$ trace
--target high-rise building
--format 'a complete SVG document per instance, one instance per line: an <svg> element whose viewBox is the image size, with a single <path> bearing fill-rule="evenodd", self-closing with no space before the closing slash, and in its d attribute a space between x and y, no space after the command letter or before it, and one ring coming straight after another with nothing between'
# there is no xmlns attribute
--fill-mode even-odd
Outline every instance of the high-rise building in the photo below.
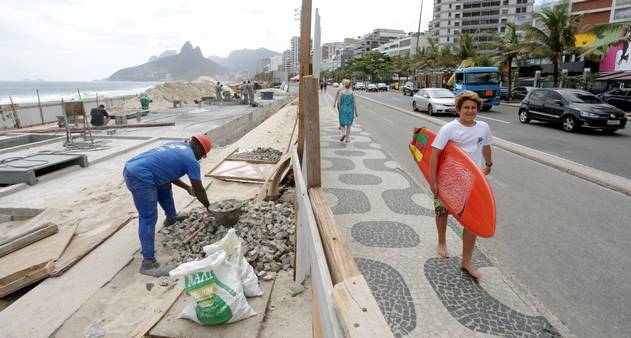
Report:
<svg viewBox="0 0 631 338"><path fill-rule="evenodd" d="M291 67L288 72L293 75L298 74L300 70L300 37L295 36L291 38L290 45L290 51Z"/></svg>
<svg viewBox="0 0 631 338"><path fill-rule="evenodd" d="M270 71L278 71L280 67L283 63L283 55L275 55L270 58Z"/></svg>
<svg viewBox="0 0 631 338"><path fill-rule="evenodd" d="M434 14L429 26L430 35L441 47L457 41L459 33L469 33L475 42L483 42L492 40L494 33L503 34L506 30L506 22L513 22L518 25L531 22L531 14L533 10L534 0L434 0Z"/></svg>
<svg viewBox="0 0 631 338"><path fill-rule="evenodd" d="M363 54L391 41L400 39L406 37L407 34L403 30L389 29L376 29L369 33L358 39L358 40L353 52L353 57L361 57Z"/></svg>
<svg viewBox="0 0 631 338"><path fill-rule="evenodd" d="M411 55L415 55L417 48L423 48L427 46L427 36L425 32L421 32L420 38L418 40L415 33L409 35L409 36L383 44L372 50L377 50L392 56L401 55L399 56Z"/></svg>
<svg viewBox="0 0 631 338"><path fill-rule="evenodd" d="M630 21L631 19L631 0L589 0L585 1L573 0L571 4L571 15L582 15L581 24L579 30L582 30L591 25L604 23Z"/></svg>

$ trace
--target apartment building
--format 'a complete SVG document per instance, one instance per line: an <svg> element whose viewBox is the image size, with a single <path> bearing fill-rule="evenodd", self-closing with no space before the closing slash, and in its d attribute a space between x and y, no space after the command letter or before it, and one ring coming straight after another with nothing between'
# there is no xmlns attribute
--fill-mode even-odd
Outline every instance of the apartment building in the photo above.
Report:
<svg viewBox="0 0 631 338"><path fill-rule="evenodd" d="M412 55L416 55L416 48L424 48L427 44L427 36L425 32L422 32L418 40L416 36L410 35L406 37L383 44L372 50L377 50L392 56L401 55L399 56Z"/></svg>
<svg viewBox="0 0 631 338"><path fill-rule="evenodd" d="M629 21L631 20L631 0L573 0L571 4L571 15L581 15L583 16L579 30L581 30L594 24Z"/></svg>
<svg viewBox="0 0 631 338"><path fill-rule="evenodd" d="M434 0L434 14L429 26L430 36L441 46L457 42L457 38L460 33L469 33L477 43L493 39L493 33L505 33L507 22L513 22L518 25L531 22L531 14L533 10L534 0Z"/></svg>
<svg viewBox="0 0 631 338"><path fill-rule="evenodd" d="M353 51L353 58L357 57L361 57L363 54L391 41L400 39L406 37L406 32L402 30L390 29L380 29L378 28L367 34L358 39L357 44Z"/></svg>

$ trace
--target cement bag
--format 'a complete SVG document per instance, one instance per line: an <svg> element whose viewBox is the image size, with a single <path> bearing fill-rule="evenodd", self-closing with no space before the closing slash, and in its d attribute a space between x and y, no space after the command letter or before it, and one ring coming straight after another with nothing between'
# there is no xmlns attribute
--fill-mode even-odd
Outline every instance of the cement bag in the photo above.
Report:
<svg viewBox="0 0 631 338"><path fill-rule="evenodd" d="M226 261L226 252L218 251L202 260L189 262L182 264L170 272L171 277L183 276L185 288L194 301L186 305L178 317L189 319L201 324L210 325L235 322L256 315L244 296L239 273L236 266Z"/></svg>
<svg viewBox="0 0 631 338"><path fill-rule="evenodd" d="M204 252L209 256L220 250L226 251L227 257L227 261L232 264L236 265L240 273L241 279L243 285L244 293L247 297L261 296L263 293L259 286L258 279L253 268L245 258L242 251L242 246L241 239L236 234L235 229L230 229L226 235L220 240L212 244L203 247Z"/></svg>

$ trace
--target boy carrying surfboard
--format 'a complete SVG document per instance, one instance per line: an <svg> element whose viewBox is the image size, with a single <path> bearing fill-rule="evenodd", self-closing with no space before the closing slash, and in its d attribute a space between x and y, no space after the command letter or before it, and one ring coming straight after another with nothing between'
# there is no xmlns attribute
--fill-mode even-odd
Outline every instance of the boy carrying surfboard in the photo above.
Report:
<svg viewBox="0 0 631 338"><path fill-rule="evenodd" d="M491 151L492 135L488 124L482 121L477 121L476 117L482 106L482 100L474 91L464 91L456 97L455 101L458 118L442 126L432 144L429 171L429 182L431 190L434 194L435 216L438 234L438 254L443 257L449 257L446 242L446 233L448 217L448 211L438 197L439 191L437 176L438 162L442 151L449 141L456 143L481 169L485 176L489 174L493 165ZM476 234L463 227L463 248L461 268L467 271L473 278L481 278L481 273L473 266L472 256L476 238Z"/></svg>

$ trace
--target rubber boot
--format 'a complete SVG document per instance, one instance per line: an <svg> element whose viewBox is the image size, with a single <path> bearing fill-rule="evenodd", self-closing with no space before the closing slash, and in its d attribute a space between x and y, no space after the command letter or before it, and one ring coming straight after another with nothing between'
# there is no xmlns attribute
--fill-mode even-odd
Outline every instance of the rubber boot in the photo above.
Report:
<svg viewBox="0 0 631 338"><path fill-rule="evenodd" d="M174 266L169 263L162 265L156 261L153 261L148 263L142 262L139 272L144 275L155 277L169 276L169 271L173 270Z"/></svg>
<svg viewBox="0 0 631 338"><path fill-rule="evenodd" d="M169 226L174 224L174 223L182 221L186 219L190 216L190 213L186 212L179 212L174 219L165 219L163 222L163 226Z"/></svg>

